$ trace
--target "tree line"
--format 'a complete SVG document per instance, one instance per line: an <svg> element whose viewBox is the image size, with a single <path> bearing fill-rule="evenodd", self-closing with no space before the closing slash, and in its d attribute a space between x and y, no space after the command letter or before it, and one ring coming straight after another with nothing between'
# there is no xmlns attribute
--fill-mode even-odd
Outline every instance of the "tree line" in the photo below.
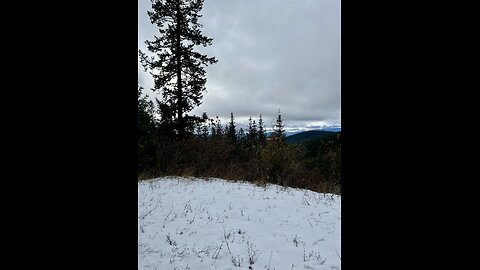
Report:
<svg viewBox="0 0 480 270"><path fill-rule="evenodd" d="M143 95L139 86L138 119L138 169L139 179L146 179L159 176L176 175L202 177L217 177L226 179L250 181L261 184L271 183L294 187L308 188L316 191L340 193L340 156L341 142L339 133L319 139L310 140L300 144L286 144L286 136L282 116L279 112L274 126L267 135L265 124L261 115L256 119L250 117L246 128L238 128L234 114L230 113L230 121L224 124L218 116L211 118L204 113L195 124L185 133L185 137L176 136L172 129L165 126L158 116L160 101L156 106Z"/></svg>

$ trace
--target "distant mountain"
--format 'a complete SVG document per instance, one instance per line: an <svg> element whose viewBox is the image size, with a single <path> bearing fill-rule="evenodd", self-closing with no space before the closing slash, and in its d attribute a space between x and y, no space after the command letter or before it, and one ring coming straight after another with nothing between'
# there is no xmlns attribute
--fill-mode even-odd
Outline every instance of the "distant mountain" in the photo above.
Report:
<svg viewBox="0 0 480 270"><path fill-rule="evenodd" d="M297 143L312 139L318 138L322 138L338 132L339 131L330 131L323 129L325 130L313 130L302 132L289 136L286 137L286 142L289 143Z"/></svg>
<svg viewBox="0 0 480 270"><path fill-rule="evenodd" d="M341 131L341 127L326 127L326 128L311 130L312 131L324 131L337 132ZM286 137L292 136L298 134L305 132L307 132L304 130L297 130L293 131L285 131ZM268 138L272 133L271 131L270 131L268 131L265 133Z"/></svg>
<svg viewBox="0 0 480 270"><path fill-rule="evenodd" d="M303 130L296 130L294 131L285 131L286 137L294 135L305 131Z"/></svg>
<svg viewBox="0 0 480 270"><path fill-rule="evenodd" d="M301 130L297 130L295 131L285 131L285 133L286 137L291 136L295 134L297 134L305 131ZM274 132L270 131L268 131L265 133L267 137L272 136L270 135Z"/></svg>
<svg viewBox="0 0 480 270"><path fill-rule="evenodd" d="M324 128L320 130L329 131L337 132L341 131L341 127L327 127L329 128Z"/></svg>

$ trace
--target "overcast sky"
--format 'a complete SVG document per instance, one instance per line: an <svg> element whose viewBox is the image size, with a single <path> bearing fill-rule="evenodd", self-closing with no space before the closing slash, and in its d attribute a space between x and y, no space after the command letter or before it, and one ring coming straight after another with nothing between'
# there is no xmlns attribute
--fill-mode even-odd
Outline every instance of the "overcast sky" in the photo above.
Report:
<svg viewBox="0 0 480 270"><path fill-rule="evenodd" d="M244 126L249 116L256 120L261 113L267 127L272 126L280 109L287 130L318 128L322 126L341 126L340 47L340 0L205 0L200 21L203 26L203 34L214 39L212 45L206 48L198 46L198 51L217 58L218 62L206 68L207 83L202 105L194 109L190 114L201 115L204 111L211 117L218 115L226 125L229 116L232 111L239 126ZM153 35L159 35L158 30L150 22L146 11L151 9L151 0L138 0L138 48L147 53L144 41L153 39ZM138 83L146 89L153 88L153 80L139 63L138 70ZM155 96L151 90L145 90L151 97Z"/></svg>

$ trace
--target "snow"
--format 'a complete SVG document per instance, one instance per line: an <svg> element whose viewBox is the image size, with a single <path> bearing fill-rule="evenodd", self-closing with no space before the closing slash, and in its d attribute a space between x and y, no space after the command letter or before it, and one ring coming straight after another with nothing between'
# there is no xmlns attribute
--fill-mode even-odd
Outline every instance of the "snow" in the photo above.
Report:
<svg viewBox="0 0 480 270"><path fill-rule="evenodd" d="M340 269L341 262L340 235L340 226L341 222L340 207L341 197L337 195L318 193L307 190L280 187L276 185L269 185L262 187L246 182L235 182L218 179L206 179L171 177L167 177L138 182L138 269L168 269L176 270L231 269L288 269Z"/></svg>

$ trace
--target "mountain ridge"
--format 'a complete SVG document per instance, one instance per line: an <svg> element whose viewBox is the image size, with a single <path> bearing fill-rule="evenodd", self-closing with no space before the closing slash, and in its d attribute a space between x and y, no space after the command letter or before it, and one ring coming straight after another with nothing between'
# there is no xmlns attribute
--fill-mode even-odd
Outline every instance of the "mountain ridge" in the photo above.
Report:
<svg viewBox="0 0 480 270"><path fill-rule="evenodd" d="M319 129L317 130L313 130L305 131L286 136L286 142L289 143L297 143L312 139L327 137L328 136L342 131L331 131L323 129Z"/></svg>

